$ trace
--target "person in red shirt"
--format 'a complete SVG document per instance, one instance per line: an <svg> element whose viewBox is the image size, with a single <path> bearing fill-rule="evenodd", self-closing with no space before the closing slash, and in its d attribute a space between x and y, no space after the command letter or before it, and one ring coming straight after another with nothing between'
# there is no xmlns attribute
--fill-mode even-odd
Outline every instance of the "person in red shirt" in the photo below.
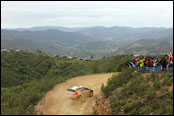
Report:
<svg viewBox="0 0 174 116"><path fill-rule="evenodd" d="M150 64L149 59L145 62L146 66L148 66L149 68Z"/></svg>
<svg viewBox="0 0 174 116"><path fill-rule="evenodd" d="M169 66L170 67L168 68L173 67L173 54L171 52L169 55L169 59L168 59L170 63Z"/></svg>
<svg viewBox="0 0 174 116"><path fill-rule="evenodd" d="M146 67L146 71L149 72L149 68L150 64L149 58L147 58L146 62L145 60Z"/></svg>
<svg viewBox="0 0 174 116"><path fill-rule="evenodd" d="M173 57L172 53L170 53L170 57L169 58L172 63L173 61Z"/></svg>

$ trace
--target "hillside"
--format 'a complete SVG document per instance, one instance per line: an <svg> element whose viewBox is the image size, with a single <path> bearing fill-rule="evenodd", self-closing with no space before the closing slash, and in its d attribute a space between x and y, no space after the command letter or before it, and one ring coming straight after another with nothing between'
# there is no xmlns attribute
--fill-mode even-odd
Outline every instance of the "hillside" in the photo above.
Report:
<svg viewBox="0 0 174 116"><path fill-rule="evenodd" d="M113 115L173 115L173 72L168 72L160 74L153 73L149 74L145 74L132 72L128 70L124 70L124 71L117 75L113 75L111 79L109 79L106 86L102 85L101 88L106 98L104 98L104 102L106 107L105 108L99 100L97 106L97 107L95 111L95 114L100 114L100 115L109 113ZM103 112L103 111L107 111L108 112ZM103 102L103 99L99 99L102 100Z"/></svg>
<svg viewBox="0 0 174 116"><path fill-rule="evenodd" d="M90 38L80 34L79 33L63 32L56 30L38 31L23 31L25 32L13 31L1 30L1 40L2 44L1 48L5 48L7 49L12 48L26 50L33 52L35 52L37 48L38 48L45 52L45 53L55 55L55 54L64 55L81 56L89 55L92 54L81 50L74 47L73 46L86 42L90 40Z"/></svg>
<svg viewBox="0 0 174 116"><path fill-rule="evenodd" d="M1 36L5 38L22 38L26 40L29 40L41 43L49 43L51 42L58 43L66 45L72 45L72 46L83 43L89 41L90 41L91 38L88 37L79 33L75 32L65 32L57 30L53 30L51 29L43 31L13 31L3 30L2 28L1 33L2 35Z"/></svg>
<svg viewBox="0 0 174 116"><path fill-rule="evenodd" d="M84 27L78 28L58 27L46 26L44 27L34 27L30 28L12 29L1 29L1 35L2 41L1 39L2 44L1 48L12 48L26 50L33 52L35 52L37 48L41 49L43 51L48 54L57 55L68 55L73 56L86 57L92 54L96 56L102 57L109 54L112 55L120 54L124 53L137 54L141 52L145 54L149 54L153 48L157 49L153 51L154 54L158 54L158 46L164 42L171 44L164 44L162 48L164 53L172 52L173 44L173 28L157 28L149 27L141 28L121 27L117 26L111 27L95 26L97 27ZM141 44L145 48L141 49L134 47L136 49L126 49L137 44ZM23 43L21 44L18 43Z"/></svg>
<svg viewBox="0 0 174 116"><path fill-rule="evenodd" d="M170 52L174 53L173 52L173 45L170 45L173 43L166 42L162 42L157 44L156 43L152 43L155 45L150 45L146 46L142 44L134 44L129 47L129 48L121 50L118 50L116 54L156 54L154 55L159 54L166 54Z"/></svg>
<svg viewBox="0 0 174 116"><path fill-rule="evenodd" d="M13 50L10 52L1 52L1 103L1 114L8 114L10 115L14 114L18 115L23 114L33 114L34 108L40 98L44 97L45 94L57 84L61 83L73 77L84 75L99 73L103 73L121 71L127 64L129 60L135 59L135 57L128 55L121 55L104 58L94 61L83 61L76 59L69 59L58 57L54 57L47 55L42 52L38 52L35 54L27 52L21 51L17 52ZM146 78L143 75L141 79L141 73L133 73L129 70L123 71L118 75L114 75L111 79L108 80L107 86L102 86L102 91L104 92L105 96L110 98L112 110L112 114L119 114L120 108L125 107L124 114L146 114L150 113L157 114L172 114L173 108L171 105L173 98L173 94L171 94L173 86L172 80L173 72L163 73L159 75L153 74ZM137 101L145 98L149 100L148 101L141 103L141 107L137 106L141 102ZM155 92L161 94L158 96L152 96ZM131 97L131 102L127 102L127 98ZM121 87L121 92L116 90ZM135 108L137 109L138 112L135 112ZM83 79L78 81L85 80ZM99 87L102 85L98 85ZM151 83L151 85L148 84ZM166 91L169 90L169 92Z"/></svg>
<svg viewBox="0 0 174 116"><path fill-rule="evenodd" d="M48 91L57 84L65 81L66 80L76 76L98 73L112 72L116 71L119 66L120 61L124 61L126 57L133 57L129 55L125 56L123 55L119 56L115 56L95 61L83 61L76 59L69 59L57 57L53 57L45 54L41 52L37 53L32 53L21 51L17 52L13 50L14 51L8 52L1 52L1 108L1 114L6 115L14 115L29 114L33 113L34 107L40 98L44 96L47 91Z"/></svg>

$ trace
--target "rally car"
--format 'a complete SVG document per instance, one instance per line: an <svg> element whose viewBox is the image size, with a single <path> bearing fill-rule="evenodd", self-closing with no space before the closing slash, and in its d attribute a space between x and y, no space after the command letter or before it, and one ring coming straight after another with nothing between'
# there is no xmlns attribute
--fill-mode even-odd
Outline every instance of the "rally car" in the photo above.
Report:
<svg viewBox="0 0 174 116"><path fill-rule="evenodd" d="M80 99L81 101L82 96L87 96L92 97L93 95L93 90L85 87L79 86L74 86L69 89L67 89L67 94L70 95L71 95L79 101Z"/></svg>

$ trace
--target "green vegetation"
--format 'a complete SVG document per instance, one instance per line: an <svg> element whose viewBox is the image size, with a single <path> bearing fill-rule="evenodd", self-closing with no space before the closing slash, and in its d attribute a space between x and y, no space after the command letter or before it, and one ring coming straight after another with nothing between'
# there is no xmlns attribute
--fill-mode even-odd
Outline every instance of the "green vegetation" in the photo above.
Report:
<svg viewBox="0 0 174 116"><path fill-rule="evenodd" d="M52 78L48 79L44 78L43 79L32 81L31 82L16 86L6 88L2 88L1 86L1 114L7 115L11 115L28 114L32 114L34 106L40 98L44 96L48 90L50 90L55 84L63 82L66 79L60 78Z"/></svg>
<svg viewBox="0 0 174 116"><path fill-rule="evenodd" d="M93 61L83 61L76 59L69 59L49 56L40 51L35 54L21 51L19 52L11 51L13 52L1 52L1 114L6 115L10 115L14 114L19 115L33 114L33 109L36 104L40 98L44 96L46 92L53 88L57 84L63 82L68 79L77 76L98 73L115 72L120 71L122 72L114 74L112 78L109 79L106 87L103 83L101 89L106 97L109 97L113 115L114 114L173 114L173 72L160 73L160 74L153 73L145 78L146 77L142 77L142 73L136 72L136 73L130 70L127 70L126 66L129 61L134 59L134 57L130 55L122 55L114 56L107 58L103 58L99 60Z"/></svg>
<svg viewBox="0 0 174 116"><path fill-rule="evenodd" d="M113 75L108 81L107 86L101 85L101 89L106 97L109 97L113 115L117 115L121 114L128 115L142 115L147 114L147 115L151 114L158 115L173 115L173 72L166 72L161 74L151 73L149 76L145 77L141 75L143 74L138 72L136 73L129 70L123 70L122 72L117 75Z"/></svg>
<svg viewBox="0 0 174 116"><path fill-rule="evenodd" d="M21 51L16 53L14 50L11 52L1 52L1 106L2 106L1 110L1 114L9 115L14 114L18 115L23 114L33 114L33 107L41 97L43 97L47 91L48 91L55 85L75 76L85 75L89 74L98 73L113 72L117 70L119 63L123 61L127 58L133 56L129 56L123 55L110 57L95 61L83 61L76 59L70 59L48 56L38 49L36 54Z"/></svg>

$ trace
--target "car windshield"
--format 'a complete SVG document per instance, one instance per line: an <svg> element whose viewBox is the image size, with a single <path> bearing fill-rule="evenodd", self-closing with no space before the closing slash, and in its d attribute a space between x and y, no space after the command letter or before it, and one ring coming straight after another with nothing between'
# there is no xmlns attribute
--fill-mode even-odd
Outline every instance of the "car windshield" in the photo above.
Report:
<svg viewBox="0 0 174 116"><path fill-rule="evenodd" d="M75 90L79 91L81 88L76 88Z"/></svg>
<svg viewBox="0 0 174 116"><path fill-rule="evenodd" d="M79 91L81 88L81 86L75 86L70 89L75 90Z"/></svg>

